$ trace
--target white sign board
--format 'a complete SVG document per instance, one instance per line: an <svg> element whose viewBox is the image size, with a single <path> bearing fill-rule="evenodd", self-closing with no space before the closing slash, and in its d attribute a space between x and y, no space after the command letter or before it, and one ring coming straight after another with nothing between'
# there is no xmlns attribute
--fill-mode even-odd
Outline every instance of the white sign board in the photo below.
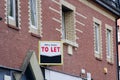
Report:
<svg viewBox="0 0 120 80"><path fill-rule="evenodd" d="M50 70L45 69L45 79L48 80L84 80L82 78L69 75L58 72Z"/></svg>
<svg viewBox="0 0 120 80"><path fill-rule="evenodd" d="M4 80L11 80L11 76L5 75L4 76Z"/></svg>
<svg viewBox="0 0 120 80"><path fill-rule="evenodd" d="M59 41L40 41L39 44L39 62L42 66L42 64L47 65L55 65L62 64L62 56L63 58L62 51L62 43Z"/></svg>

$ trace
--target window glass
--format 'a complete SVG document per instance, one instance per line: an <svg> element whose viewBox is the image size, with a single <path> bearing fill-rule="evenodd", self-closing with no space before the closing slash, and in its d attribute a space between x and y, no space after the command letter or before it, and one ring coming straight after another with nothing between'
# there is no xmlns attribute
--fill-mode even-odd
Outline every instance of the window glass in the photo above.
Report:
<svg viewBox="0 0 120 80"><path fill-rule="evenodd" d="M65 39L65 34L66 36L65 31L65 14L66 13L62 12L62 39Z"/></svg>
<svg viewBox="0 0 120 80"><path fill-rule="evenodd" d="M19 6L18 8L19 4L18 5L19 1L17 0L7 0L7 2L6 9L7 7L6 11L7 15L5 16L7 16L6 20L7 18L6 23L10 25L8 26L16 29L19 29L19 14L18 16L19 12Z"/></svg>
<svg viewBox="0 0 120 80"><path fill-rule="evenodd" d="M108 53L107 51L107 56L110 57L111 53L111 32L108 28L107 31L107 49Z"/></svg>
<svg viewBox="0 0 120 80"><path fill-rule="evenodd" d="M106 57L108 62L113 64L114 62L113 48L113 31L112 27L106 24Z"/></svg>
<svg viewBox="0 0 120 80"><path fill-rule="evenodd" d="M95 54L94 54L96 58L99 58L97 59L102 60L102 39L101 30L101 26L102 24L100 20L94 17L93 18L93 23L94 27L93 25L94 29L94 50Z"/></svg>
<svg viewBox="0 0 120 80"><path fill-rule="evenodd" d="M75 31L74 18L74 11L65 6L62 6L62 39L68 40L72 42L75 42Z"/></svg>
<svg viewBox="0 0 120 80"><path fill-rule="evenodd" d="M99 29L99 24L95 23L95 47L96 45L95 49L98 54L99 52L99 42L100 38L99 40L100 35L99 37L100 32Z"/></svg>
<svg viewBox="0 0 120 80"><path fill-rule="evenodd" d="M8 5L9 11L8 9L8 14L10 17L15 18L15 0L8 0Z"/></svg>
<svg viewBox="0 0 120 80"><path fill-rule="evenodd" d="M31 27L36 28L37 28L36 22L37 24L36 19L36 0L30 0L30 9L31 21Z"/></svg>

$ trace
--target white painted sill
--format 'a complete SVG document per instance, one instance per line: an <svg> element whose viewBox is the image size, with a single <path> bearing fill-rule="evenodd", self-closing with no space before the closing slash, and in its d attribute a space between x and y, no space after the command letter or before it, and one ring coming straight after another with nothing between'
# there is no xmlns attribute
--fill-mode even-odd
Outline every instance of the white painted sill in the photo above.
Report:
<svg viewBox="0 0 120 80"><path fill-rule="evenodd" d="M79 47L77 43L76 42L72 42L72 41L65 39L60 40L64 43L62 44L64 44L70 45L74 47Z"/></svg>

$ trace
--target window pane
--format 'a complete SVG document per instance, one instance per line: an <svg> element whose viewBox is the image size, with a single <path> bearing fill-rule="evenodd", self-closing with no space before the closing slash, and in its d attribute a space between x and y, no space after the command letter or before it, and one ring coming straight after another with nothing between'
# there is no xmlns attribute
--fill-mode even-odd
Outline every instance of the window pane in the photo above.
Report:
<svg viewBox="0 0 120 80"><path fill-rule="evenodd" d="M107 47L108 53L107 51L107 56L110 56L111 52L111 31L107 29Z"/></svg>
<svg viewBox="0 0 120 80"><path fill-rule="evenodd" d="M31 10L30 8L31 20L31 25L33 25L36 29L36 0L30 0L30 6Z"/></svg>
<svg viewBox="0 0 120 80"><path fill-rule="evenodd" d="M9 16L14 17L15 13L14 15L15 11L15 5L14 0L8 0L8 4L9 12Z"/></svg>
<svg viewBox="0 0 120 80"><path fill-rule="evenodd" d="M99 51L99 38L100 40L99 36L100 38L99 34L100 34L99 28L99 24L95 23L95 49L98 53Z"/></svg>
<svg viewBox="0 0 120 80"><path fill-rule="evenodd" d="M65 39L74 43L75 41L76 43L75 36L75 30L74 17L74 11L68 7L67 7L63 5L62 6L62 14L61 12L62 16L62 39Z"/></svg>
<svg viewBox="0 0 120 80"><path fill-rule="evenodd" d="M65 39L65 12L62 12L62 39Z"/></svg>

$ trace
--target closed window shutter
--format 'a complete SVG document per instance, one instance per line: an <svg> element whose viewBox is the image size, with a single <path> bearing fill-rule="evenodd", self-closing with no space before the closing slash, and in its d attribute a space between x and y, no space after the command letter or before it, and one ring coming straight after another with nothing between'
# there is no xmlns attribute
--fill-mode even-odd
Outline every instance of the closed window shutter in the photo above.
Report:
<svg viewBox="0 0 120 80"><path fill-rule="evenodd" d="M65 28L66 32L66 39L72 42L75 42L75 34L74 21L74 15L73 11L69 11L65 13L65 26L66 30Z"/></svg>

